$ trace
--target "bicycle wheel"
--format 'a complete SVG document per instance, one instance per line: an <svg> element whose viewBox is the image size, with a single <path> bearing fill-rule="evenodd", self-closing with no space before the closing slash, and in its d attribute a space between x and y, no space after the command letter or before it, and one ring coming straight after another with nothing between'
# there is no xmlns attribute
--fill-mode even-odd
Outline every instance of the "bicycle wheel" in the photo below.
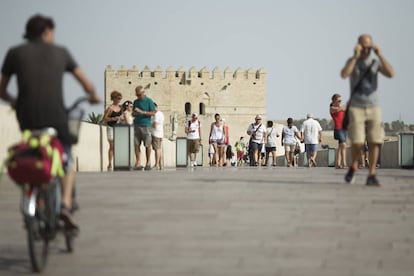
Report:
<svg viewBox="0 0 414 276"><path fill-rule="evenodd" d="M32 266L32 270L35 272L41 272L46 264L48 253L48 240L45 234L46 226L44 222L36 216L32 217L26 217L26 223L28 239L28 246L30 258Z"/></svg>

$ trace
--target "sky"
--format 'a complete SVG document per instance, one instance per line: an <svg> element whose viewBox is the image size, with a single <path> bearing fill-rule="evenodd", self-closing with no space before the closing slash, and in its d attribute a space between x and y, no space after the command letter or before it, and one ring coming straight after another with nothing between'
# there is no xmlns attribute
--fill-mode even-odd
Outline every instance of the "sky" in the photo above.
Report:
<svg viewBox="0 0 414 276"><path fill-rule="evenodd" d="M267 119L284 120L288 117L303 119L309 111L317 118L330 118L329 111L330 98L335 93L342 94L345 101L349 98L349 80L340 78L340 71L353 52L358 36L363 33L371 34L374 42L381 48L384 56L394 68L395 74L394 78L379 77L379 96L384 121L402 120L408 124L414 124L412 73L410 66L414 64L414 1L408 0L311 0L292 0L288 1L274 0L210 0L206 1L192 0L121 0L117 1L85 0L58 1L54 0L26 1L22 0L1 0L0 5L0 58L2 64L8 48L23 42L22 37L27 19L35 13L40 13L54 18L56 26L56 43L67 47L88 77L94 84L99 94L104 98L104 70L108 64L116 69L123 65L128 69L135 65L140 69L147 65L152 71L158 65L165 69L170 66L177 69L182 66L188 70L193 66L199 69L205 66L211 71L217 66L223 71L227 67L233 69L265 69L267 73ZM82 89L69 74L64 81L65 101L67 106L83 93ZM103 113L103 105L88 108L87 112ZM15 77L9 91L16 94Z"/></svg>

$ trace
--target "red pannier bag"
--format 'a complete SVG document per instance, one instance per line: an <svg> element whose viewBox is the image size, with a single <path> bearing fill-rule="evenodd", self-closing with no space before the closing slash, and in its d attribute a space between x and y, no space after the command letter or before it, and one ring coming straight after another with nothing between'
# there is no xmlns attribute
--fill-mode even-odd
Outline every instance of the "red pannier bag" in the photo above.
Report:
<svg viewBox="0 0 414 276"><path fill-rule="evenodd" d="M33 132L26 130L23 134L23 141L11 146L8 150L8 158L6 162L9 176L18 184L22 184L27 183L37 185L50 182L53 177L63 177L65 173L63 169L63 155L64 151L61 143L58 138L44 131L39 134L34 135Z"/></svg>

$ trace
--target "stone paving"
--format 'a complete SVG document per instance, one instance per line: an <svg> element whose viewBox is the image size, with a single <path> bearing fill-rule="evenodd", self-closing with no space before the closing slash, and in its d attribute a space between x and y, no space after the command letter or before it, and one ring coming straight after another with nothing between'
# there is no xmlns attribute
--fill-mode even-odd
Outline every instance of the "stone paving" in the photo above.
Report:
<svg viewBox="0 0 414 276"><path fill-rule="evenodd" d="M64 243L62 237L52 243L48 266L42 275L152 275L157 276L218 275L257 276L261 275L284 276L308 275L323 276L361 275L368 276L414 276L414 170L382 169L377 172L384 186L380 188L364 186L367 170L358 171L356 184L343 184L344 171L331 168L240 168L222 168L168 169L161 171L139 172L135 171L94 173L79 173L77 177L79 200L82 207L76 218L81 225L81 233L76 241L74 254L67 254L64 250ZM0 183L0 275L25 275L30 273L30 263L27 251L26 239L18 204L20 197L19 190L4 176Z"/></svg>

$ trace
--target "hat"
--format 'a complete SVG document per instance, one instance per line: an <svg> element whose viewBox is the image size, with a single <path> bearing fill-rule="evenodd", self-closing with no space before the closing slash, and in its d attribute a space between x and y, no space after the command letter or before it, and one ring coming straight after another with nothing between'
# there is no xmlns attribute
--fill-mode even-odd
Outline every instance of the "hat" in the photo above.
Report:
<svg viewBox="0 0 414 276"><path fill-rule="evenodd" d="M313 118L313 114L312 113L308 113L307 116L307 118Z"/></svg>
<svg viewBox="0 0 414 276"><path fill-rule="evenodd" d="M262 117L259 115L260 114L256 115L255 120L259 120L260 119L261 121Z"/></svg>
<svg viewBox="0 0 414 276"><path fill-rule="evenodd" d="M198 118L198 114L196 113L192 113L192 118Z"/></svg>

